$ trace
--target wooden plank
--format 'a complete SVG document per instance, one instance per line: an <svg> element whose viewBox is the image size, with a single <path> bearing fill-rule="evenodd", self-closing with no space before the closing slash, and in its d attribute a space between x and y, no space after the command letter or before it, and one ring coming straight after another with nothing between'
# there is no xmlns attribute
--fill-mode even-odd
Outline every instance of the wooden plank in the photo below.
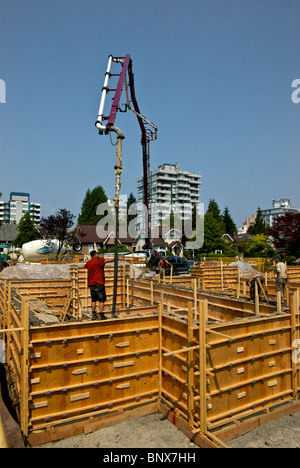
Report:
<svg viewBox="0 0 300 468"><path fill-rule="evenodd" d="M21 411L20 409L21 426L23 434L26 436L28 435L28 420L29 416L28 411L28 368L29 364L28 359L29 332L29 308L28 303L25 298L22 298L21 311L21 320L23 331L21 332L22 340L21 370Z"/></svg>

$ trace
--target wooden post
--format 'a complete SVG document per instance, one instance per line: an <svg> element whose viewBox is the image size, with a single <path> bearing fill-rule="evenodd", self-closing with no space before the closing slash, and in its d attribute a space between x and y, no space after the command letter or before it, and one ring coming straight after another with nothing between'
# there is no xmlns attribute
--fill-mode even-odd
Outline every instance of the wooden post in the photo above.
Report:
<svg viewBox="0 0 300 468"><path fill-rule="evenodd" d="M7 318L6 325L7 329L12 327L11 310L11 282L9 282L8 286L8 290L7 309ZM7 333L6 350L6 361L8 365L10 364L11 356L11 333L9 332Z"/></svg>
<svg viewBox="0 0 300 468"><path fill-rule="evenodd" d="M223 263L221 260L221 291L225 290L224 289L223 280Z"/></svg>
<svg viewBox="0 0 300 468"><path fill-rule="evenodd" d="M3 312L4 318L4 322L7 321L7 289L7 280L4 280L3 293L3 305L4 309Z"/></svg>
<svg viewBox="0 0 300 468"><path fill-rule="evenodd" d="M289 293L289 299L291 319L291 340L292 350L293 348L293 343L296 343L297 335L297 326L296 303L296 299L294 291ZM298 391L299 371L299 367L298 369L299 364L297 363L296 359L292 359L292 381L293 397L295 401L297 398Z"/></svg>
<svg viewBox="0 0 300 468"><path fill-rule="evenodd" d="M158 356L158 395L159 403L161 403L162 393L162 305L158 303Z"/></svg>
<svg viewBox="0 0 300 468"><path fill-rule="evenodd" d="M276 295L277 297L277 312L280 313L281 313L282 310L281 305L281 292L279 291L278 290Z"/></svg>
<svg viewBox="0 0 300 468"><path fill-rule="evenodd" d="M197 281L195 278L193 281L193 285L194 301L194 318L196 318L197 312Z"/></svg>
<svg viewBox="0 0 300 468"><path fill-rule="evenodd" d="M153 292L153 282L152 280L150 284L151 288L151 296L150 301L151 299L151 304L152 306L154 301Z"/></svg>
<svg viewBox="0 0 300 468"><path fill-rule="evenodd" d="M172 283L173 277L173 266L171 266L170 271L170 283Z"/></svg>
<svg viewBox="0 0 300 468"><path fill-rule="evenodd" d="M86 296L85 299L86 309L86 313L88 310L88 303L89 295L88 280L88 276L87 269L84 268L85 274L85 292Z"/></svg>
<svg viewBox="0 0 300 468"><path fill-rule="evenodd" d="M163 314L164 300L164 293L165 292L161 291L160 296L160 301L162 308L162 312Z"/></svg>
<svg viewBox="0 0 300 468"><path fill-rule="evenodd" d="M126 268L126 264L124 259L123 261L123 273L122 290L122 306L124 309L126 300L125 298L126 296L125 287L125 282Z"/></svg>
<svg viewBox="0 0 300 468"><path fill-rule="evenodd" d="M247 286L246 282L245 273L243 273L243 295L246 296L246 286Z"/></svg>
<svg viewBox="0 0 300 468"><path fill-rule="evenodd" d="M128 278L126 282L127 284L127 308L131 307L130 306L130 297L129 290L130 286L129 284L129 280Z"/></svg>
<svg viewBox="0 0 300 468"><path fill-rule="evenodd" d="M241 281L239 268L238 270L237 286L236 293L236 297L239 298L240 296L240 285Z"/></svg>
<svg viewBox="0 0 300 468"><path fill-rule="evenodd" d="M20 410L21 428L24 435L27 436L28 434L29 404L28 397L29 392L28 385L28 370L29 364L28 360L29 358L28 354L29 340L29 308L28 301L22 296L21 305L21 322L23 330L21 333L21 342L22 346L21 363L21 406Z"/></svg>
<svg viewBox="0 0 300 468"><path fill-rule="evenodd" d="M200 426L202 434L206 434L207 430L207 410L206 377L206 322L205 318L207 315L208 304L207 300L203 300L205 301L200 301L199 326L199 373L200 371L199 380L199 397L200 395L199 406Z"/></svg>
<svg viewBox="0 0 300 468"><path fill-rule="evenodd" d="M194 426L194 390L193 392L194 386L194 368L193 355L194 351L188 351L187 356L187 370L188 368L187 377L187 384L188 390L187 388L188 400L188 418L189 426L192 427ZM191 301L188 304L188 327L187 334L188 348L190 347L193 339L193 325L194 305Z"/></svg>
<svg viewBox="0 0 300 468"><path fill-rule="evenodd" d="M258 285L256 281L255 284L255 314L258 315L259 315L259 302Z"/></svg>

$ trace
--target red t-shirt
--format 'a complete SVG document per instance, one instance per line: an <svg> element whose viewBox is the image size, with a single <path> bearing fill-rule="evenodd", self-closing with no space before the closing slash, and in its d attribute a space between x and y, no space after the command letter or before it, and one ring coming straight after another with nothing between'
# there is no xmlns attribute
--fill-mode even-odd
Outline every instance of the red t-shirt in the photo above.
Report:
<svg viewBox="0 0 300 468"><path fill-rule="evenodd" d="M86 263L84 267L87 268L88 272L88 286L94 285L95 284L99 284L104 285L105 283L105 276L104 269L105 259L101 258L92 258Z"/></svg>

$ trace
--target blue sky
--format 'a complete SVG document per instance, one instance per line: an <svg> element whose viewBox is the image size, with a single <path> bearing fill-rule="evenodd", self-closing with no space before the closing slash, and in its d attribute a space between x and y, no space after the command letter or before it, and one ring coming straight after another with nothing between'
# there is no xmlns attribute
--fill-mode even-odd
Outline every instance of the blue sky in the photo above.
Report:
<svg viewBox="0 0 300 468"><path fill-rule="evenodd" d="M113 198L115 181L114 177L115 149L108 136L99 136L94 124L97 116L108 56L131 55L135 77L136 95L141 112L158 126L158 140L151 144L151 169L161 164L178 162L181 169L202 174L201 200L206 206L211 198L215 198L222 211L227 205L238 226L259 208L270 208L272 200L282 197L291 198L292 206L300 209L299 170L300 128L300 105L292 102L292 82L300 77L300 0L151 0L84 0L0 0L0 79L6 83L6 103L0 103L0 190L6 200L13 191L30 192L31 200L42 204L42 213L45 217L61 208L67 208L77 216L87 189L102 185L107 195ZM136 178L142 174L142 157L139 126L133 113L118 114L116 123L124 132L122 194L136 193Z"/></svg>

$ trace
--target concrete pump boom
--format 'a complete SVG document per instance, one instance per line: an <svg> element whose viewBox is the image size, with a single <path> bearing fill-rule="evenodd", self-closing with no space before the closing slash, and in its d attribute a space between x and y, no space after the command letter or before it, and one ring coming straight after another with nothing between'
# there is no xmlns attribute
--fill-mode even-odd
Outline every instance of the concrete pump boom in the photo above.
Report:
<svg viewBox="0 0 300 468"><path fill-rule="evenodd" d="M149 211L150 195L150 141L157 139L157 127L151 122L146 119L140 112L135 95L134 76L132 69L132 60L128 54L124 57L117 57L109 56L107 69L103 86L97 120L95 124L99 131L99 134L108 134L114 131L117 135L117 162L115 167L116 181L115 201L116 219L115 248L114 275L114 286L112 316L115 317L117 288L118 256L119 222L119 195L121 183L122 161L122 143L124 136L121 130L115 126L115 121L117 113L120 109L119 105L122 91L125 84L127 101L125 110L129 109L134 112L137 117L141 132L141 141L143 157L144 204L146 208L145 213L145 231L146 235L145 244L145 248L151 248L150 209ZM115 93L109 116L104 115L105 102L107 94L112 91L116 92ZM114 76L119 76L117 86L114 90L108 87L109 79ZM112 63L121 63L122 69L120 73L116 74L111 73ZM130 98L128 91L129 84ZM132 102L133 108L131 107L130 102ZM127 83L127 74L128 76L128 86Z"/></svg>

